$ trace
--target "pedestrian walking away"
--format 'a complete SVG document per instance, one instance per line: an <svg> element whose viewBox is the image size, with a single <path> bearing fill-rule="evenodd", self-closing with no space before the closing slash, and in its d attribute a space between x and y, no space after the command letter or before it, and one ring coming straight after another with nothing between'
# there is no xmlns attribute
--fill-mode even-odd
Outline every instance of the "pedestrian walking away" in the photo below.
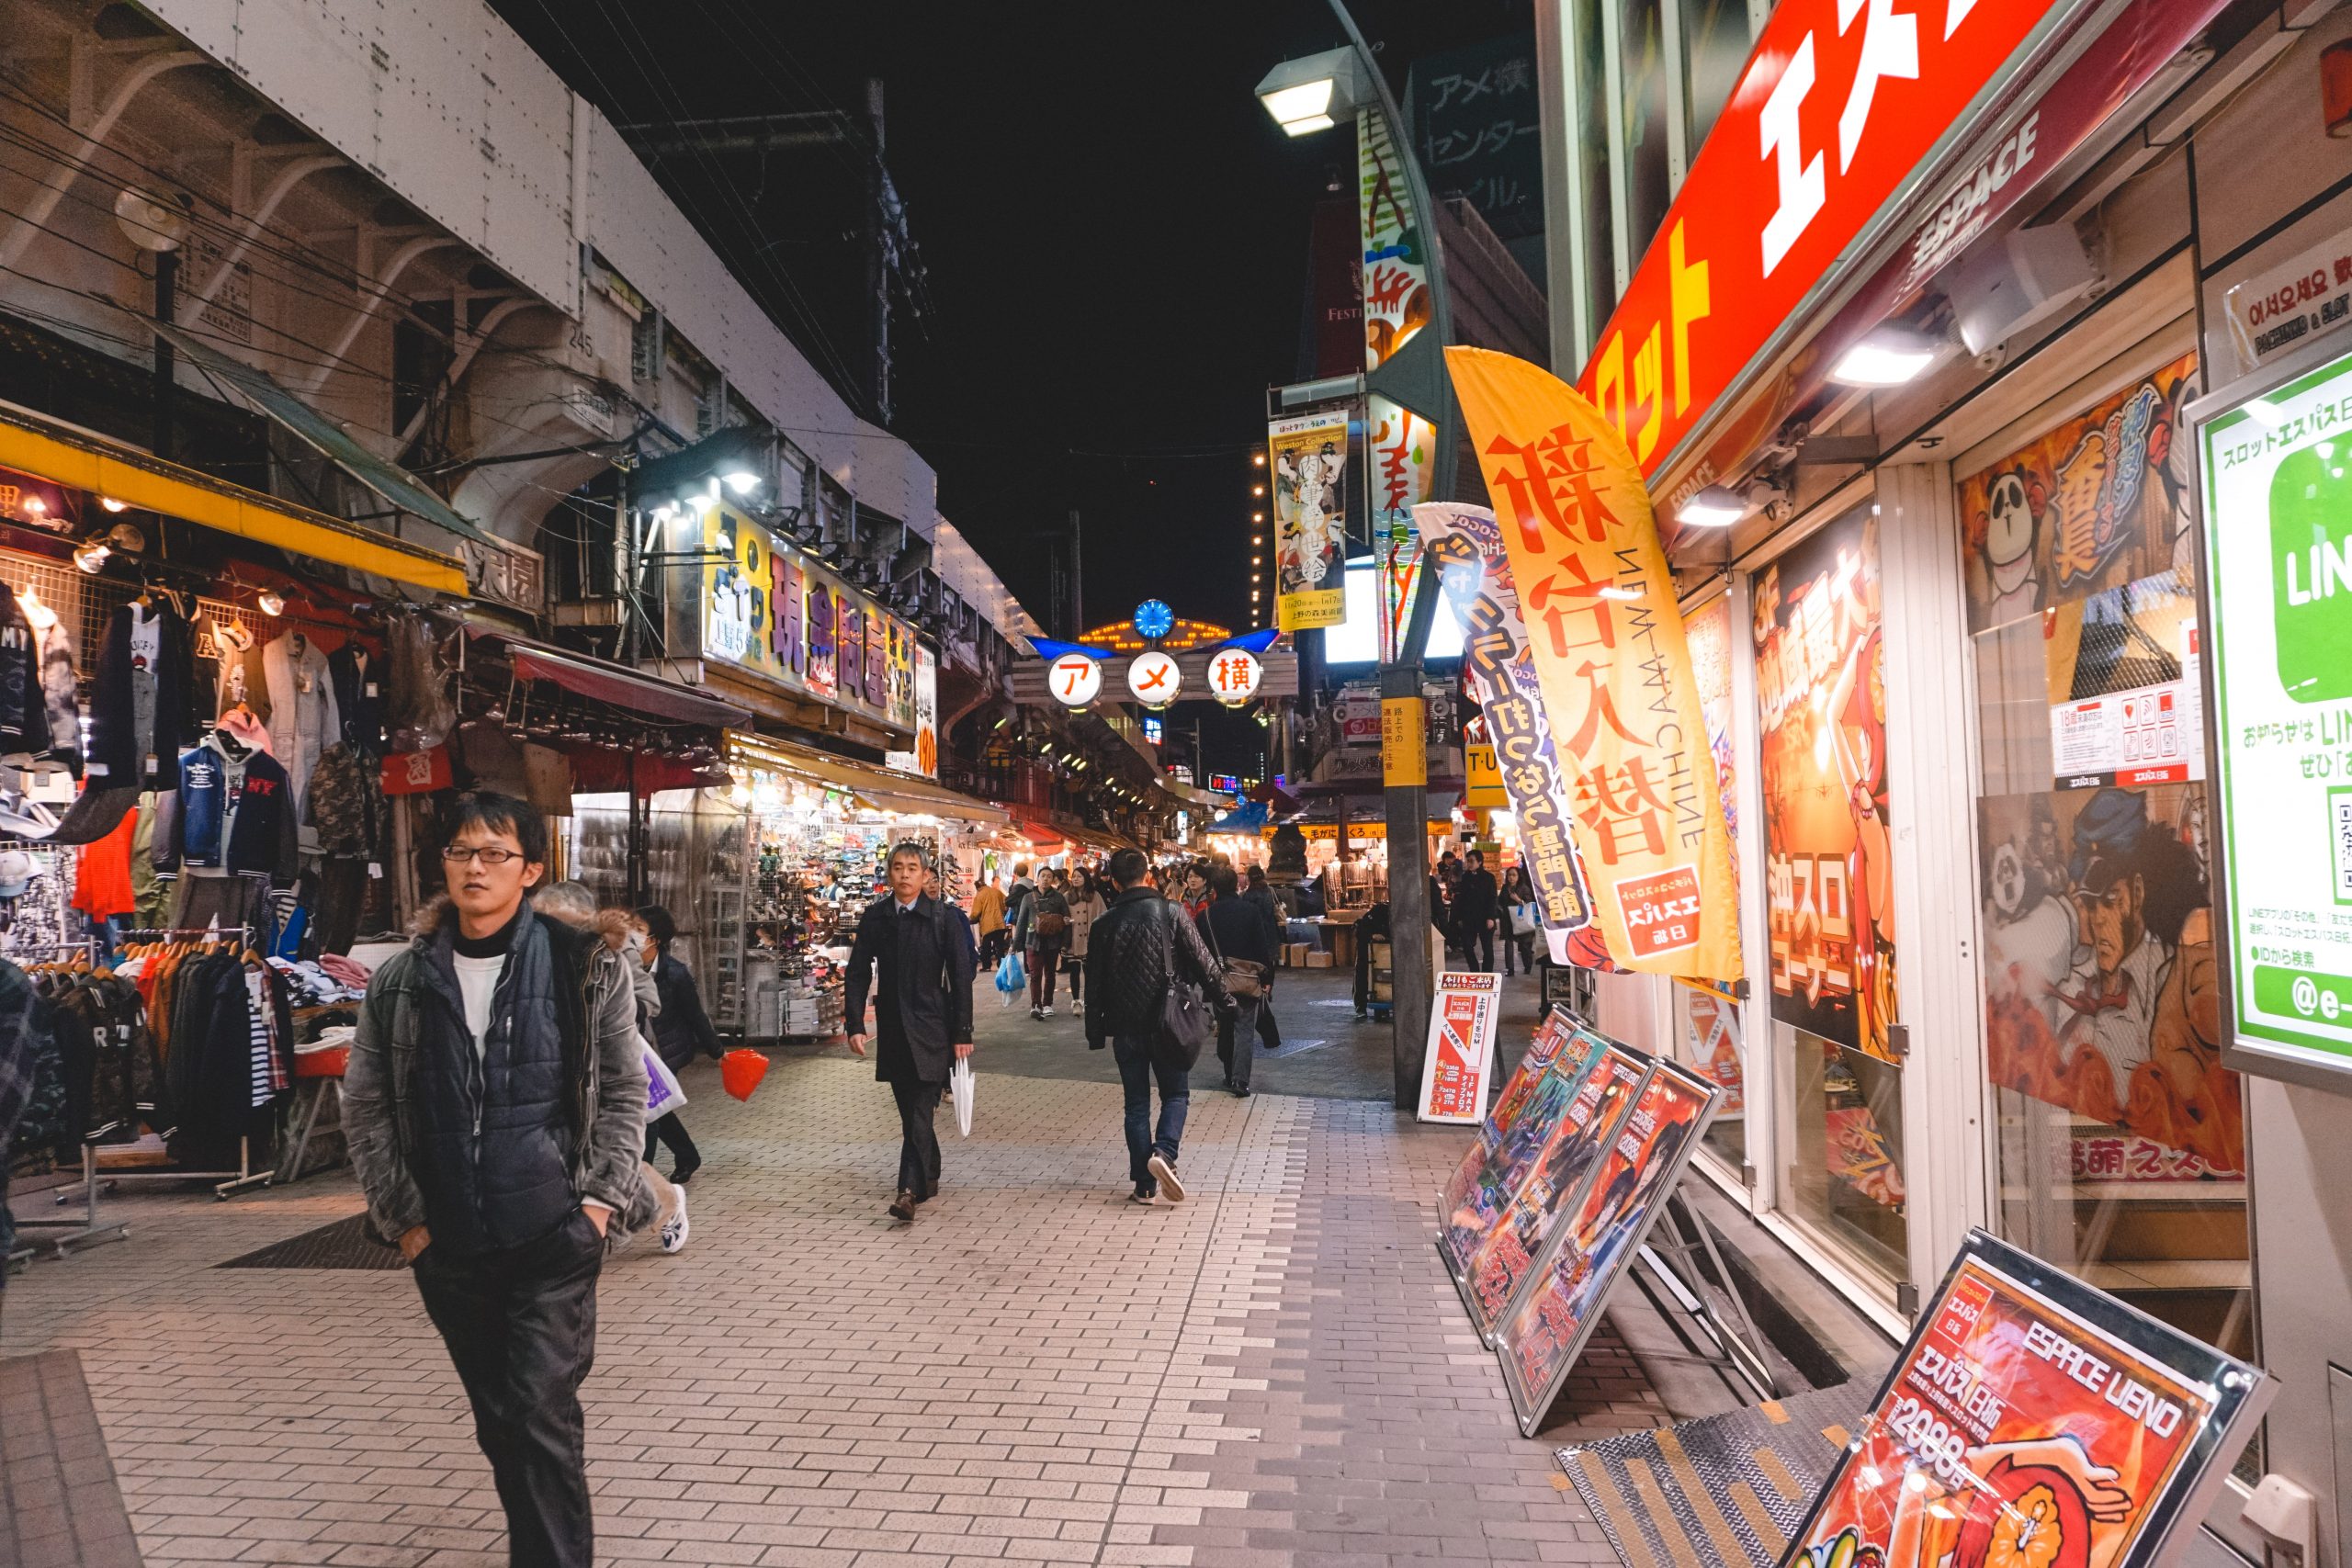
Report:
<svg viewBox="0 0 2352 1568"><path fill-rule="evenodd" d="M1069 979L1071 1006L1082 1011L1084 963L1089 948L1092 922L1107 908L1097 884L1097 873L1088 870L1075 872L1067 893L1069 916L1069 947L1062 966Z"/></svg>
<svg viewBox="0 0 2352 1568"><path fill-rule="evenodd" d="M344 1130L375 1232L397 1243L465 1387L507 1522L513 1568L592 1568L594 1537L578 1389L594 1363L597 1280L613 1217L644 1203L639 1164L647 1094L632 983L620 958L589 931L529 910L524 895L545 874L545 822L522 800L482 792L452 809L441 854L447 900L427 911L421 934L376 970L361 1010L344 1087Z"/></svg>
<svg viewBox="0 0 2352 1568"><path fill-rule="evenodd" d="M866 1055L866 1003L870 990L875 999L876 1079L890 1084L901 1122L902 1140L897 1190L888 1211L894 1219L910 1223L919 1206L938 1194L942 1159L933 1120L955 1060L972 1055L972 942L961 911L924 893L929 852L912 840L894 848L888 862L888 894L868 906L859 921L845 979L844 1026L853 1054Z"/></svg>
<svg viewBox="0 0 2352 1568"><path fill-rule="evenodd" d="M1225 1069L1225 1087L1237 1097L1247 1098L1251 1094L1252 1060L1257 1038L1257 1021L1275 964L1274 945L1261 909L1239 893L1237 876L1230 865L1216 865L1208 876L1214 900L1195 923L1218 966L1224 986L1235 1005L1218 1022L1218 1054Z"/></svg>
<svg viewBox="0 0 2352 1568"><path fill-rule="evenodd" d="M1090 1050L1111 1046L1121 1075L1132 1201L1148 1205L1163 1193L1173 1202L1187 1195L1177 1168L1189 1105L1189 1075L1198 1046L1168 1036L1167 1010L1180 985L1198 986L1204 1003L1222 1015L1231 1009L1218 969L1191 919L1150 885L1148 863L1141 852L1130 849L1115 852L1106 870L1114 896L1091 932L1085 1019ZM1151 1090L1156 1082L1161 1101L1156 1130L1151 1118Z"/></svg>
<svg viewBox="0 0 2352 1568"><path fill-rule="evenodd" d="M1033 1020L1052 1017L1056 978L1069 938L1069 907L1060 871L1048 867L1041 873L1035 893L1023 904L1014 945L1023 953L1031 990Z"/></svg>
<svg viewBox="0 0 2352 1568"><path fill-rule="evenodd" d="M1003 955L1008 939L1005 893L993 878L982 881L974 897L969 916L978 931L979 961L991 968Z"/></svg>
<svg viewBox="0 0 2352 1568"><path fill-rule="evenodd" d="M1286 928L1286 919L1278 897L1269 883L1263 866L1252 864L1248 870L1248 884L1242 897L1263 915L1276 965L1267 973L1255 1011L1255 1028L1260 1042L1268 1053L1279 1051L1282 1045L1281 1031L1272 1004L1280 972L1279 959Z"/></svg>
<svg viewBox="0 0 2352 1568"><path fill-rule="evenodd" d="M647 905L635 911L649 940L650 967L659 1000L652 1018L651 1038L663 1062L675 1073L683 1073L697 1055L717 1061L723 1054L719 1039L708 1018L691 968L672 951L677 932L674 919L664 906ZM703 1163L696 1146L675 1111L661 1117L649 1128L646 1159L650 1164L656 1140L669 1147L674 1161L670 1179L682 1187L691 1180Z"/></svg>

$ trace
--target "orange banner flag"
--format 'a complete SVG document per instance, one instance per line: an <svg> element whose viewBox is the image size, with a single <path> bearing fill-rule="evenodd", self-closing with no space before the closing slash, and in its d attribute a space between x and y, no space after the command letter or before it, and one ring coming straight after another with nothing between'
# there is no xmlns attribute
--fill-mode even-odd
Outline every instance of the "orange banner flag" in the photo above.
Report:
<svg viewBox="0 0 2352 1568"><path fill-rule="evenodd" d="M1448 346L1445 357L1506 545L1558 756L1577 773L1571 790L1574 826L1610 954L1622 968L1727 982L1743 975L1730 838L1681 618L1642 472L1631 451L1595 405L1542 368L1503 353Z"/></svg>

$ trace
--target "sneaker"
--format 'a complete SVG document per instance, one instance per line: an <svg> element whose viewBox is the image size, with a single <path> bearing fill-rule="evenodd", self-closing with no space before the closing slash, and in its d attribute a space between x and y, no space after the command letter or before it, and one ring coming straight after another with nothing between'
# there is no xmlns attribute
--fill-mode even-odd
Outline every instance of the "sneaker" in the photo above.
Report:
<svg viewBox="0 0 2352 1568"><path fill-rule="evenodd" d="M1055 1009L1049 1005L1045 1007L1041 1010L1041 1015L1046 1018L1049 1018L1054 1017Z"/></svg>
<svg viewBox="0 0 2352 1568"><path fill-rule="evenodd" d="M678 1191L675 1211L662 1225L660 1234L661 1247L664 1253L674 1254L682 1250L688 1239L690 1228L687 1212L687 1194L682 1190Z"/></svg>
<svg viewBox="0 0 2352 1568"><path fill-rule="evenodd" d="M1236 1099L1245 1099L1252 1097L1252 1090L1250 1086L1245 1084L1230 1086L1230 1091Z"/></svg>
<svg viewBox="0 0 2352 1568"><path fill-rule="evenodd" d="M900 1190L887 1210L891 1217L904 1223L910 1223L915 1216L916 1199L910 1191Z"/></svg>
<svg viewBox="0 0 2352 1568"><path fill-rule="evenodd" d="M1034 1006L1030 1010L1030 1015L1033 1020L1042 1020L1046 1015L1046 1010Z"/></svg>
<svg viewBox="0 0 2352 1568"><path fill-rule="evenodd" d="M1156 1206L1157 1201L1156 1193L1139 1187L1129 1194L1128 1201L1131 1204L1141 1206Z"/></svg>
<svg viewBox="0 0 2352 1568"><path fill-rule="evenodd" d="M1186 1190L1178 1175L1173 1162L1156 1153L1149 1159L1148 1168L1161 1190L1165 1191L1171 1202L1182 1202L1186 1196Z"/></svg>

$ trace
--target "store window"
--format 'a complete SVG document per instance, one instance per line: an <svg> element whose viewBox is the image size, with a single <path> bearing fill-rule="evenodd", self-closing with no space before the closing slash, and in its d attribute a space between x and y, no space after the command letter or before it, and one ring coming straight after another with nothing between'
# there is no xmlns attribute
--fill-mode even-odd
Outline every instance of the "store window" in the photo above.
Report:
<svg viewBox="0 0 2352 1568"><path fill-rule="evenodd" d="M2198 571L2180 409L2195 389L2194 356L2167 365L1959 481L1981 742L1978 814L1986 1041L1997 1223L2009 1240L2234 1355L2253 1353L2244 1134L2239 1079L2220 1066L2198 671Z"/></svg>
<svg viewBox="0 0 2352 1568"><path fill-rule="evenodd" d="M1895 927L1891 886L1890 802L1875 506L1863 503L1810 535L1754 578L1753 602L1771 964L1770 1011L1784 1210L1865 1269L1890 1283L1908 1278Z"/></svg>
<svg viewBox="0 0 2352 1568"><path fill-rule="evenodd" d="M1736 1171L1746 1164L1745 1037L1736 987L1723 981L1679 980L1673 997L1675 1041L1679 1057L1724 1091L1703 1142ZM1737 777L1731 710L1732 632L1729 596L1720 593L1683 615L1684 630L1710 746L1715 763L1723 812L1735 846L1734 863L1736 869Z"/></svg>

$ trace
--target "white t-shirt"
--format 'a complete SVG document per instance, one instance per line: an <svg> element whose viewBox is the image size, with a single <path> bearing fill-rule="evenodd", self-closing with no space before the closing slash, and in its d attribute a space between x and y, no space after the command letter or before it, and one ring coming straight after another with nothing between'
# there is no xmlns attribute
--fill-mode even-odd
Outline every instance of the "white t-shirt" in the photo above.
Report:
<svg viewBox="0 0 2352 1568"><path fill-rule="evenodd" d="M452 960L463 1000L466 1021L472 1035L478 1056L486 1058L486 1035L491 1023L496 987L506 960L505 953L478 958L453 953Z"/></svg>

